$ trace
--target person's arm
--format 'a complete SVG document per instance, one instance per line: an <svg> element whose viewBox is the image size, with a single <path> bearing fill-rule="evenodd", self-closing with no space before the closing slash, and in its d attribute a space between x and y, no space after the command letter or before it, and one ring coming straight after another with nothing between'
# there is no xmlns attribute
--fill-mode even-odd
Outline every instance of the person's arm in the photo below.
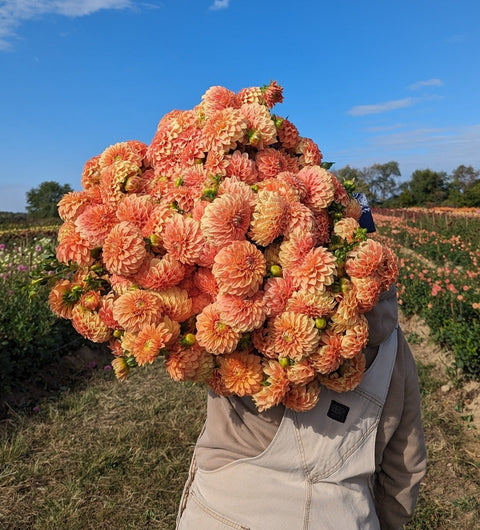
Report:
<svg viewBox="0 0 480 530"><path fill-rule="evenodd" d="M377 436L377 451L382 453L377 456L377 470L374 491L376 507L382 530L401 529L412 517L418 498L420 483L426 472L426 450L421 417L420 398L417 373L414 359L402 332L399 330L399 340L396 364L381 421L381 427Z"/></svg>

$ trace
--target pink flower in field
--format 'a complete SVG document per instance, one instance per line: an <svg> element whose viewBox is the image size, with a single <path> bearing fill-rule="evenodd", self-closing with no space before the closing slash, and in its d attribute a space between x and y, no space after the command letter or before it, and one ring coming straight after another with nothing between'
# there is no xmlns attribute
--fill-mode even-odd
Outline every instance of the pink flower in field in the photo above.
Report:
<svg viewBox="0 0 480 530"><path fill-rule="evenodd" d="M0 243L0 251L4 251L6 247L6 245L2 243L1 245Z"/></svg>
<svg viewBox="0 0 480 530"><path fill-rule="evenodd" d="M463 291L467 291L471 288L467 285L465 285L462 287Z"/></svg>
<svg viewBox="0 0 480 530"><path fill-rule="evenodd" d="M448 283L447 288L448 290L454 294L457 294L458 292L458 291L455 286L451 283Z"/></svg>
<svg viewBox="0 0 480 530"><path fill-rule="evenodd" d="M432 288L431 295L435 297L436 296L441 292L443 291L442 287L437 283L435 283Z"/></svg>

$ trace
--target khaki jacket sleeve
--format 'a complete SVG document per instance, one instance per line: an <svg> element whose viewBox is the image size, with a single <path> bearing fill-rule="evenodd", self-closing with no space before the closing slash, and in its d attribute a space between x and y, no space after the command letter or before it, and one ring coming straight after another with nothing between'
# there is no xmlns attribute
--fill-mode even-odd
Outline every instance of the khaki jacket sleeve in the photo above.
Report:
<svg viewBox="0 0 480 530"><path fill-rule="evenodd" d="M400 529L412 518L418 497L420 483L426 472L426 450L421 416L420 397L416 365L403 333L399 330L397 358L389 391L380 422L377 438L376 454L377 468L374 486L375 503L382 530Z"/></svg>

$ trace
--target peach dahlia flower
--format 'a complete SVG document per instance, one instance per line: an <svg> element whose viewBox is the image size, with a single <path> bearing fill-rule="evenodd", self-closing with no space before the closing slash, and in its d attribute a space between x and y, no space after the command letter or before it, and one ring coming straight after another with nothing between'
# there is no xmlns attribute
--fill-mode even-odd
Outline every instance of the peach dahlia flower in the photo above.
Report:
<svg viewBox="0 0 480 530"><path fill-rule="evenodd" d="M239 341L241 334L226 323L222 321L219 309L216 304L210 304L204 308L202 312L197 317L196 326L197 330L196 337L198 344L203 347L208 351L216 355L230 353L235 350Z"/></svg>
<svg viewBox="0 0 480 530"><path fill-rule="evenodd" d="M286 311L277 316L274 321L274 348L280 357L286 357L293 360L299 360L313 352L318 344L320 338L314 320L306 315L292 312L293 311Z"/></svg>
<svg viewBox="0 0 480 530"><path fill-rule="evenodd" d="M239 396L251 395L261 390L263 380L264 376L260 356L254 354L237 351L227 355L218 357L219 368L219 372L225 386L228 390Z"/></svg>
<svg viewBox="0 0 480 530"><path fill-rule="evenodd" d="M113 227L106 239L104 244L102 257L105 265L109 272L127 276L135 274L141 266L147 254L142 234L139 228L130 222L122 221Z"/></svg>
<svg viewBox="0 0 480 530"><path fill-rule="evenodd" d="M261 251L256 248L251 242L245 241L235 241L224 247L215 255L212 271L218 285L220 294L228 293L240 296L251 296L256 293L262 283L266 270L265 259Z"/></svg>
<svg viewBox="0 0 480 530"><path fill-rule="evenodd" d="M154 292L137 289L132 291L128 291L120 295L113 303L113 317L120 325L124 330L134 333L138 333L144 326L157 324L160 320L163 314L162 312L163 308L162 303L158 295Z"/></svg>

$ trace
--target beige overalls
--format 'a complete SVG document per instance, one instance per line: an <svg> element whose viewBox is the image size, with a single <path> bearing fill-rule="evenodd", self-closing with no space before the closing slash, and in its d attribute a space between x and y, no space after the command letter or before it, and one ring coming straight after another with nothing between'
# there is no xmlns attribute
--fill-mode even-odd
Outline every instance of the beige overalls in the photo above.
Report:
<svg viewBox="0 0 480 530"><path fill-rule="evenodd" d="M378 424L389 386L397 349L397 328L389 338L381 344L375 360L366 372L361 384L353 391L341 394L322 388L318 404L310 411L299 413L286 409L277 433L268 447L259 456L239 459L213 471L199 469L193 457L189 478L184 490L177 521L177 530L224 530L229 529L272 530L356 530L380 529L375 511L371 486L375 470L375 441Z"/></svg>

